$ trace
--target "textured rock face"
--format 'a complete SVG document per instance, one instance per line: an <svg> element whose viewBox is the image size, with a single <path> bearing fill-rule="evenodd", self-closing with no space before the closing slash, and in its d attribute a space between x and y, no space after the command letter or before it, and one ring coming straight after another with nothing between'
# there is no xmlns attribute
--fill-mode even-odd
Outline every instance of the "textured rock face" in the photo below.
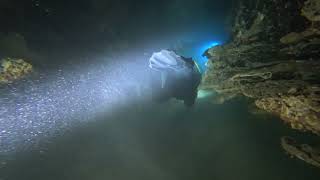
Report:
<svg viewBox="0 0 320 180"><path fill-rule="evenodd" d="M305 161L305 162L320 168L320 150L313 147L307 144L298 144L293 138L289 137L282 137L281 140L281 145L284 150L290 155L299 159Z"/></svg>
<svg viewBox="0 0 320 180"><path fill-rule="evenodd" d="M318 0L308 0L304 2L306 3L305 4L302 10L302 15L306 17L307 18L309 19L307 20L314 21L320 21L320 1Z"/></svg>
<svg viewBox="0 0 320 180"><path fill-rule="evenodd" d="M0 61L0 65L1 63L0 70L0 84L10 83L14 81L22 78L29 74L33 71L32 65L28 63L21 59L18 59L6 58L1 60Z"/></svg>
<svg viewBox="0 0 320 180"><path fill-rule="evenodd" d="M294 2L289 0L273 1L261 0L263 1L253 1L249 0L240 2L235 14L232 39L229 43L209 49L206 54L209 57L208 68L200 88L215 91L220 94L214 100L218 103L222 103L238 96L246 96L254 101L255 106L260 109L278 116L292 128L305 132L306 131L319 135L320 133L320 47L319 0L299 0ZM281 144L283 148L287 153L312 165L320 167L320 158L319 151L309 145L301 145L295 142L292 138L285 137L281 139Z"/></svg>
<svg viewBox="0 0 320 180"><path fill-rule="evenodd" d="M277 1L252 1L248 0L240 3L234 18L233 37L229 43L209 49L206 54L209 57L208 70L200 87L218 92L220 103L238 96L244 96L252 98L258 108L277 115L293 128L320 134L320 27L317 22L319 17L319 0L310 0L306 1L302 0L294 1L287 0Z"/></svg>
<svg viewBox="0 0 320 180"><path fill-rule="evenodd" d="M258 107L267 111L277 114L294 129L297 129L303 131L310 131L319 134L320 130L320 116L319 95L320 91L319 87L310 87L303 92L299 93L297 92L290 95L279 95L278 97L274 97L259 99L255 102ZM297 90L293 89L291 91L295 92Z"/></svg>

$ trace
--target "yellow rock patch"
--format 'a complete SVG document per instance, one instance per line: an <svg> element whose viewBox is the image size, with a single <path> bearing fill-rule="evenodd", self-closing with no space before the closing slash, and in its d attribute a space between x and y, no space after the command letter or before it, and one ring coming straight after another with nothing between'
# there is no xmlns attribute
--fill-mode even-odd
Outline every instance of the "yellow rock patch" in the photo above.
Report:
<svg viewBox="0 0 320 180"><path fill-rule="evenodd" d="M10 83L14 81L22 78L29 74L33 71L33 66L22 59L18 59L6 58L1 60L0 61L0 82L1 84L6 83Z"/></svg>

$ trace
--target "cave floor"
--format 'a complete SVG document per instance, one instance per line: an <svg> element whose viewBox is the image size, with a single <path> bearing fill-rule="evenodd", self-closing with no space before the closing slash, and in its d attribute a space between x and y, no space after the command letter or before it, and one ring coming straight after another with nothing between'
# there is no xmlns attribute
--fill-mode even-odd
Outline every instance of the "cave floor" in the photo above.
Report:
<svg viewBox="0 0 320 180"><path fill-rule="evenodd" d="M53 180L75 179L80 180L98 180L102 179L123 180L165 180L225 179L240 179L247 180L266 179L281 180L306 179L311 180L320 178L320 170L296 159L291 159L285 154L280 145L280 137L294 133L274 117L268 116L258 117L249 113L243 103L239 102L230 103L223 105L213 105L205 100L201 100L193 109L187 109L175 102L171 102L161 105L139 104L131 105L111 114L106 115L89 124L66 133L62 136L52 139L44 152L37 151L15 156L2 170L2 180L12 179Z"/></svg>

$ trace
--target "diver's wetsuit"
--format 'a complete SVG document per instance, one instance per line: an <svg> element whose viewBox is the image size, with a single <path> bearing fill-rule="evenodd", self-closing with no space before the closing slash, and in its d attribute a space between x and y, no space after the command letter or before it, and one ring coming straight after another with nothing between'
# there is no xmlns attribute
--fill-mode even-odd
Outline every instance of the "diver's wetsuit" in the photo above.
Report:
<svg viewBox="0 0 320 180"><path fill-rule="evenodd" d="M179 56L178 61L183 61L184 66L181 71L176 71L169 68L161 69L161 71L156 71L151 68L152 88L153 99L158 102L163 102L171 98L175 98L179 100L183 100L186 106L192 106L195 102L197 95L197 87L199 86L201 79L201 75L198 70L194 62L190 57L190 59ZM166 79L163 85L160 73L166 73Z"/></svg>

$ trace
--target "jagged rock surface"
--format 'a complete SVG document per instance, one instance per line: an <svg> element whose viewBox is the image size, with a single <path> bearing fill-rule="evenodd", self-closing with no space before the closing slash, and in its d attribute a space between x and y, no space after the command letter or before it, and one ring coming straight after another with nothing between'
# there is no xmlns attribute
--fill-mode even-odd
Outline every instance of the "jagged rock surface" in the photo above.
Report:
<svg viewBox="0 0 320 180"><path fill-rule="evenodd" d="M307 0L307 2L306 0L303 8L302 8L301 12L303 16L305 16L309 20L313 22L320 21L320 1L318 0Z"/></svg>
<svg viewBox="0 0 320 180"><path fill-rule="evenodd" d="M298 144L293 138L289 137L282 137L281 140L281 145L284 150L290 155L299 159L305 161L305 162L320 168L320 150L311 146L307 144Z"/></svg>
<svg viewBox="0 0 320 180"><path fill-rule="evenodd" d="M201 88L215 91L219 93L219 97L220 103L238 96L245 96L253 99L257 107L269 112L277 115L293 128L305 131L310 131L316 134L320 134L320 46L319 5L319 1L315 0L302 1L304 0L292 1L288 0L274 1L261 0L263 1L242 1L240 4L234 19L233 34L231 41L229 43L209 49L206 54L209 57L208 68L202 83Z"/></svg>
<svg viewBox="0 0 320 180"><path fill-rule="evenodd" d="M308 89L304 89L303 92L299 92L295 89L291 89L289 93L285 95L279 95L278 97L274 97L264 98L256 100L256 105L260 108L273 113L279 114L282 119L286 122L290 124L293 129L297 129L303 131L308 130L313 132L319 135L320 129L320 111L319 100L320 87L309 87Z"/></svg>
<svg viewBox="0 0 320 180"><path fill-rule="evenodd" d="M16 80L23 78L33 72L33 68L31 64L28 63L22 59L5 58L5 59L0 60L0 85L10 83Z"/></svg>

